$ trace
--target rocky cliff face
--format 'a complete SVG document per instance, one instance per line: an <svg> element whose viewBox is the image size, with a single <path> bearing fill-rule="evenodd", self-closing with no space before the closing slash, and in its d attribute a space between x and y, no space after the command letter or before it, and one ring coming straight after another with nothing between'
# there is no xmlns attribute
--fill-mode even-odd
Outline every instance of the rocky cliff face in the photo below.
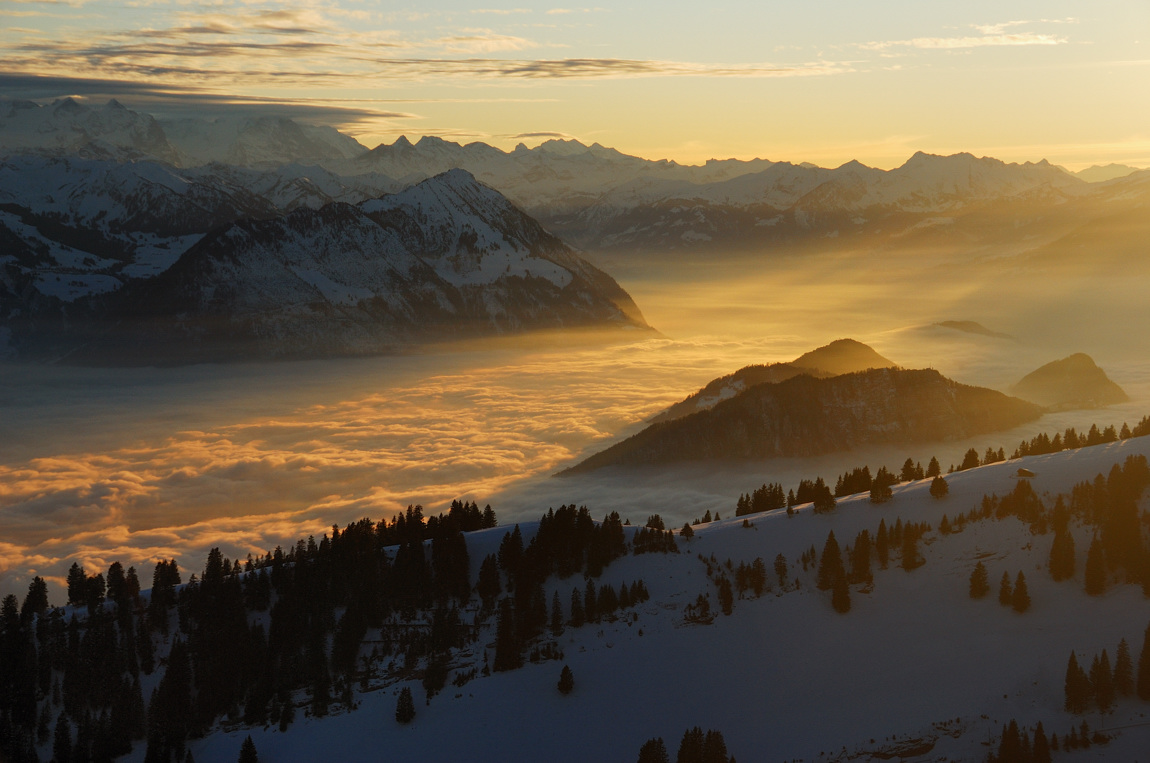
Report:
<svg viewBox="0 0 1150 763"><path fill-rule="evenodd" d="M871 444L896 444L950 440L1006 429L1038 418L1043 408L996 391L959 384L934 371L885 368L821 379L801 375L779 383L760 384L707 410L673 421L656 424L571 468L571 472L587 471L606 466L628 466L702 460L813 456Z"/></svg>

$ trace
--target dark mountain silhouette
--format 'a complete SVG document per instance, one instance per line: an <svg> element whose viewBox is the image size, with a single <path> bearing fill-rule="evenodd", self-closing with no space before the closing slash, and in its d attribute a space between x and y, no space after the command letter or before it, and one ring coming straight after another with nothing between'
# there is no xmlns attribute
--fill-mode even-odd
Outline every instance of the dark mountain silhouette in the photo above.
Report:
<svg viewBox="0 0 1150 763"><path fill-rule="evenodd" d="M702 389L652 418L652 422L670 421L712 407L717 403L730 398L757 384L781 382L801 374L822 378L874 368L890 368L896 365L864 344L852 339L840 339L804 354L792 362L746 366L733 373L711 381Z"/></svg>
<svg viewBox="0 0 1150 763"><path fill-rule="evenodd" d="M1098 367L1090 356L1083 353L1077 353L1047 364L1025 376L1011 388L1012 394L1048 407L1063 409L1092 408L1126 402L1130 399L1127 394Z"/></svg>
<svg viewBox="0 0 1150 763"><path fill-rule="evenodd" d="M760 384L711 408L677 420L656 424L576 465L564 473L583 472L606 466L629 466L715 459L740 459L813 456L873 444L903 444L957 439L1010 428L1040 417L1042 407L989 389L963 385L946 378L934 370L884 368L820 379L803 374L782 382Z"/></svg>

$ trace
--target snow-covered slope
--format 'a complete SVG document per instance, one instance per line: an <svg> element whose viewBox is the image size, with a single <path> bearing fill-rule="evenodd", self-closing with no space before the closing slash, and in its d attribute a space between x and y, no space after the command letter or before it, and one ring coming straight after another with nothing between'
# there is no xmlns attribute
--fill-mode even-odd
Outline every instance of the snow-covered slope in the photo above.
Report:
<svg viewBox="0 0 1150 763"><path fill-rule="evenodd" d="M1113 737L1104 747L1056 753L1055 760L1141 760L1150 746L1149 704L1123 697L1109 715L1072 716L1063 709L1065 667L1072 649L1082 661L1127 640L1136 665L1150 611L1138 586L1113 582L1101 597L1084 593L1081 570L1091 529L1072 520L1079 572L1068 581L1054 582L1045 567L1053 539L1013 517L968 522L960 532L940 533L943 516L953 519L979 505L983 496L1014 491L1020 467L1034 473L1030 483L1045 504L1135 454L1150 455L1150 438L1143 438L1001 463L948 475L949 496L932 499L928 480L898 484L890 501L876 506L864 494L842 499L831 513L814 514L809 505L750 516L696 526L693 540L679 539L680 554L628 555L607 567L598 585L644 580L650 600L611 619L543 637L564 651L561 661L528 662L522 669L488 675L478 672L494 651L495 618L481 619L479 642L452 654L449 678L478 673L425 702L419 660L409 672L400 658L353 688L354 711L335 704L327 717L309 717L307 692L295 692L296 720L286 731L226 721L189 745L196 761L234 760L246 735L266 760L366 759L385 749L389 757L429 760L633 761L644 740L661 736L673 753L684 730L697 725L722 731L731 754L741 761L984 760L1003 725L1013 718L1027 728L1039 722L1061 739L1085 720ZM799 561L811 548L820 553L830 531L844 548L864 528L873 535L881 519L890 529L898 520L932 525L917 545L924 564L911 572L900 568L896 549L886 570L873 563L873 583L851 585L849 613L836 613L829 593L816 589L816 567ZM718 613L716 585L707 573L763 559L771 582L761 597L736 598L730 616ZM1032 605L1023 614L999 605L995 592L1003 572L1013 580L1024 571ZM506 528L467 534L472 581L485 555L496 553ZM980 560L988 570L993 591L980 601L968 597L969 575ZM556 592L565 609L582 578L551 579L545 584L548 603ZM409 726L395 723L397 696L404 687L415 695L415 719ZM712 622L688 622L686 608L701 596L711 600ZM555 690L562 664L572 668L576 688L566 697ZM787 582L781 585L772 568L779 554L785 558ZM143 760L142 744L126 759ZM474 604L463 612L468 623L476 612ZM530 539L534 524L520 526ZM158 656L171 644L161 639Z"/></svg>
<svg viewBox="0 0 1150 763"><path fill-rule="evenodd" d="M89 107L71 98L66 98L44 106L28 101L14 101L0 102L0 156L27 152L36 153L73 154L93 158L108 158L124 160L150 158L168 162L176 162L179 154L168 140L164 131L152 116L131 111L114 99L100 107Z"/></svg>
<svg viewBox="0 0 1150 763"><path fill-rule="evenodd" d="M183 164L191 166L215 162L251 167L272 167L286 164L351 159L368 150L356 141L331 127L302 124L286 118L267 118L221 117L214 119L194 119L164 120L159 123L179 154Z"/></svg>
<svg viewBox="0 0 1150 763"><path fill-rule="evenodd" d="M97 329L82 353L93 360L111 351L127 352L134 360L189 362L200 357L289 357L375 353L413 342L536 329L581 326L646 326L630 298L611 278L584 261L509 202L462 171L453 171L391 196L354 205L336 202L315 210L305 207L271 220L238 222L205 236L161 276L132 284L112 299L93 303L93 310L117 323L115 330Z"/></svg>

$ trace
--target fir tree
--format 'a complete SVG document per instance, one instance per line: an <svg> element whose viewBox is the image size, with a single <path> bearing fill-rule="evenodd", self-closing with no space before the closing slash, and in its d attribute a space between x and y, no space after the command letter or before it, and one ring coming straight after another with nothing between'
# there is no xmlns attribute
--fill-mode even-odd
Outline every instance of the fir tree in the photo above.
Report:
<svg viewBox="0 0 1150 763"><path fill-rule="evenodd" d="M561 671L557 686L558 691L564 695L569 695L574 688L574 681L573 674L569 666L565 665Z"/></svg>
<svg viewBox="0 0 1150 763"><path fill-rule="evenodd" d="M948 495L949 491L949 487L945 478L940 475L936 475L932 481L929 490L931 496L937 499L940 499Z"/></svg>
<svg viewBox="0 0 1150 763"><path fill-rule="evenodd" d="M1078 662L1075 654L1072 650L1069 658L1064 682L1065 710L1071 713L1080 715L1088 711L1090 699L1090 683L1088 678Z"/></svg>
<svg viewBox="0 0 1150 763"><path fill-rule="evenodd" d="M1000 582L999 603L1003 606L1011 606L1013 602L1013 590L1008 572L1004 572Z"/></svg>
<svg viewBox="0 0 1150 763"><path fill-rule="evenodd" d="M258 754L254 742L249 734L245 739L241 746L238 763L258 763Z"/></svg>
<svg viewBox="0 0 1150 763"><path fill-rule="evenodd" d="M1113 676L1107 652L1104 648L1100 657L1096 657L1092 665L1089 677L1095 700L1101 712L1106 713L1112 709L1115 701L1115 690L1113 682Z"/></svg>
<svg viewBox="0 0 1150 763"><path fill-rule="evenodd" d="M902 542L901 565L904 570L909 572L921 566L925 563L921 556L919 555L917 546L918 534L908 528L903 531L902 536Z"/></svg>
<svg viewBox="0 0 1150 763"><path fill-rule="evenodd" d="M668 752L664 742L662 738L653 738L644 743L640 749L637 763L670 763Z"/></svg>
<svg viewBox="0 0 1150 763"><path fill-rule="evenodd" d="M398 723L403 724L411 723L415 716L415 709L412 692L409 687L404 687L401 691L398 697L395 713L395 718Z"/></svg>
<svg viewBox="0 0 1150 763"><path fill-rule="evenodd" d="M1031 602L1023 572L1019 570L1014 586L1012 597L1012 605L1014 610L1020 613L1025 612L1029 609Z"/></svg>
<svg viewBox="0 0 1150 763"><path fill-rule="evenodd" d="M1030 759L1032 763L1052 763L1051 753L1051 749L1045 734L1042 722L1038 721L1034 733L1034 737Z"/></svg>
<svg viewBox="0 0 1150 763"><path fill-rule="evenodd" d="M970 576L969 587L969 597L976 599L981 599L988 593L989 589L988 574L985 566L982 561L979 561Z"/></svg>
<svg viewBox="0 0 1150 763"><path fill-rule="evenodd" d="M1090 595L1096 596L1104 593L1106 585L1106 570L1103 547L1097 535L1092 541L1088 553L1084 573L1084 583L1085 591Z"/></svg>
<svg viewBox="0 0 1150 763"><path fill-rule="evenodd" d="M889 561L889 534L884 519L880 519L880 524L876 535L875 544L875 552L882 569L886 569Z"/></svg>
<svg viewBox="0 0 1150 763"><path fill-rule="evenodd" d="M1138 666L1138 674L1136 688L1136 692L1139 698L1145 701L1150 701L1150 624L1148 624L1144 636L1144 640L1140 655Z"/></svg>
<svg viewBox="0 0 1150 763"><path fill-rule="evenodd" d="M570 623L573 628L581 628L585 621L585 617L580 590L577 587L573 589L571 599L571 618Z"/></svg>
<svg viewBox="0 0 1150 763"><path fill-rule="evenodd" d="M1118 646L1114 666L1113 682L1115 691L1118 696L1125 697L1133 695L1135 688L1133 665L1128 644L1123 637Z"/></svg>
<svg viewBox="0 0 1150 763"><path fill-rule="evenodd" d="M845 578L845 571L839 546L832 530L828 535L819 564L817 576L817 585L820 590L830 590L840 577Z"/></svg>
<svg viewBox="0 0 1150 763"><path fill-rule="evenodd" d="M70 724L64 713L61 713L57 720L54 737L53 750L53 760L57 763L71 763L72 759L72 737Z"/></svg>
<svg viewBox="0 0 1150 763"><path fill-rule="evenodd" d="M788 567L786 559L784 555L779 552L774 561L774 571L781 587L786 585L788 571Z"/></svg>
<svg viewBox="0 0 1150 763"><path fill-rule="evenodd" d="M931 478L941 475L941 467L936 457L932 457L924 474L924 477Z"/></svg>

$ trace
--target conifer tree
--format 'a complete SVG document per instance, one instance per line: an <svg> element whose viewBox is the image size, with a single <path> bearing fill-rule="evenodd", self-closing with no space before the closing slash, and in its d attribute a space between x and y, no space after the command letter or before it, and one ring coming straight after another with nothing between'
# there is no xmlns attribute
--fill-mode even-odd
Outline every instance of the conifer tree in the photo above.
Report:
<svg viewBox="0 0 1150 763"><path fill-rule="evenodd" d="M999 603L1004 606L1011 606L1013 602L1013 590L1008 572L1004 572L1000 582Z"/></svg>
<svg viewBox="0 0 1150 763"><path fill-rule="evenodd" d="M1113 682L1115 691L1118 696L1125 697L1133 695L1135 688L1133 665L1127 641L1123 637L1118 646L1114 666Z"/></svg>
<svg viewBox="0 0 1150 763"><path fill-rule="evenodd" d="M1088 553L1084 573L1084 586L1087 593L1094 596L1104 593L1106 585L1106 570L1103 547L1098 537L1096 535L1091 543Z"/></svg>
<svg viewBox="0 0 1150 763"><path fill-rule="evenodd" d="M59 716L55 728L53 750L53 760L57 763L71 763L72 759L72 739L70 723L63 712Z"/></svg>
<svg viewBox="0 0 1150 763"><path fill-rule="evenodd" d="M774 561L774 570L779 582L780 587L785 586L788 572L788 567L786 559L784 555L779 552Z"/></svg>
<svg viewBox="0 0 1150 763"><path fill-rule="evenodd" d="M1100 657L1096 657L1090 672L1090 681L1096 703L1101 712L1106 713L1112 709L1115 699L1115 693L1110 662L1105 648Z"/></svg>
<svg viewBox="0 0 1150 763"><path fill-rule="evenodd" d="M909 528L905 528L902 534L902 551L900 564L905 571L910 571L922 566L925 562L918 552L917 542L918 534Z"/></svg>
<svg viewBox="0 0 1150 763"><path fill-rule="evenodd" d="M1078 662L1075 654L1072 650L1069 658L1064 682L1065 710L1071 713L1080 715L1088 711L1090 698L1090 683L1088 678Z"/></svg>
<svg viewBox="0 0 1150 763"><path fill-rule="evenodd" d="M834 586L836 581L841 577L845 578L845 571L842 560L841 551L832 529L828 535L819 564L817 576L817 585L820 590L829 590Z"/></svg>
<svg viewBox="0 0 1150 763"><path fill-rule="evenodd" d="M941 467L936 457L932 457L924 474L924 477L931 478L941 475Z"/></svg>
<svg viewBox="0 0 1150 763"><path fill-rule="evenodd" d="M1144 640L1140 655L1138 666L1138 674L1136 686L1136 692L1139 698L1145 701L1150 701L1150 624L1148 624L1144 636Z"/></svg>
<svg viewBox="0 0 1150 763"><path fill-rule="evenodd" d="M949 494L949 487L945 478L940 475L936 475L932 480L929 490L931 496L937 499L941 499Z"/></svg>
<svg viewBox="0 0 1150 763"><path fill-rule="evenodd" d="M1014 610L1020 613L1025 612L1029 609L1031 602L1023 572L1019 570L1014 586L1012 597L1012 605Z"/></svg>
<svg viewBox="0 0 1150 763"><path fill-rule="evenodd" d="M570 694L574 687L574 681L573 674L569 666L564 665L561 671L560 677L558 681L557 688L560 693L564 695Z"/></svg>
<svg viewBox="0 0 1150 763"><path fill-rule="evenodd" d="M880 522L875 541L875 552L882 569L886 569L889 561L889 534L884 519L880 519Z"/></svg>
<svg viewBox="0 0 1150 763"><path fill-rule="evenodd" d="M258 754L254 742L249 734L245 739L241 746L238 763L258 763Z"/></svg>
<svg viewBox="0 0 1150 763"><path fill-rule="evenodd" d="M409 687L404 687L401 691L398 698L395 713L395 718L398 723L403 724L411 723L415 716L415 709L412 692Z"/></svg>
<svg viewBox="0 0 1150 763"><path fill-rule="evenodd" d="M517 616L511 599L505 598L500 601L500 607L497 622L495 652L492 669L498 672L517 669L523 665L522 646L519 640L517 625Z"/></svg>
<svg viewBox="0 0 1150 763"><path fill-rule="evenodd" d="M670 763L668 752L662 737L650 739L644 743L640 749L637 763Z"/></svg>
<svg viewBox="0 0 1150 763"><path fill-rule="evenodd" d="M989 589L988 574L985 566L982 561L979 561L970 576L969 589L969 597L976 599L981 599L988 593Z"/></svg>
<svg viewBox="0 0 1150 763"><path fill-rule="evenodd" d="M577 587L573 589L571 599L571 618L570 623L573 628L581 628L585 621L585 617L580 590Z"/></svg>
<svg viewBox="0 0 1150 763"><path fill-rule="evenodd" d="M1042 722L1038 721L1034 733L1034 737L1030 759L1032 763L1052 763L1050 744L1046 738Z"/></svg>

